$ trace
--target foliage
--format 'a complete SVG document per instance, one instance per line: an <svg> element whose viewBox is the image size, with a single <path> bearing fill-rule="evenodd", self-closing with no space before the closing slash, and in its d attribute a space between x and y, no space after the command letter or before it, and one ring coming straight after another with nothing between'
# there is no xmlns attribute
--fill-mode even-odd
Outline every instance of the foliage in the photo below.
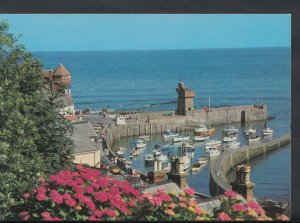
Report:
<svg viewBox="0 0 300 223"><path fill-rule="evenodd" d="M167 193L163 190L159 189L154 194L146 193L140 194L140 192L131 187L128 181L120 181L107 176L101 176L100 171L95 169L87 168L77 164L75 171L66 170L50 177L47 181L41 178L41 185L29 193L23 195L26 199L26 203L19 215L22 220L45 220L49 221L70 220L102 220L106 221L123 220L139 221L190 220L219 220L223 221L230 220L273 220L266 216L263 209L254 201L242 204L237 194L231 191L227 191L219 209L215 209L214 216L211 216L199 208L194 196L194 190L190 188L186 189L179 194L173 193ZM287 216L281 216L280 220L288 220Z"/></svg>
<svg viewBox="0 0 300 223"><path fill-rule="evenodd" d="M57 108L53 101L53 97L43 92L44 82L41 70L42 64L30 54L26 52L25 48L17 43L19 39L7 31L9 27L7 22L0 22L0 171L0 210L0 219L12 215L12 210L15 210L17 206L23 203L21 196L24 192L37 186L37 180L39 177L46 176L63 169L70 167L72 159L73 149L72 142L67 136L71 129L69 123L57 112Z"/></svg>

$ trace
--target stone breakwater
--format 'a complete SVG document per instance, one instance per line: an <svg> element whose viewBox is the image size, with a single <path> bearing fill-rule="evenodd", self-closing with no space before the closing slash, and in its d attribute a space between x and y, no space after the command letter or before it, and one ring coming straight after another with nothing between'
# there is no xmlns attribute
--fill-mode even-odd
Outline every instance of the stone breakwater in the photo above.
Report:
<svg viewBox="0 0 300 223"><path fill-rule="evenodd" d="M227 190L231 190L232 188L226 177L232 168L233 168L237 165L242 163L252 158L263 154L287 144L291 142L291 137L289 134L278 138L276 138L268 142L264 143L255 144L250 146L244 146L239 149L236 149L228 151L215 158L211 159L210 164L210 181L209 186L211 196L215 196L221 194Z"/></svg>

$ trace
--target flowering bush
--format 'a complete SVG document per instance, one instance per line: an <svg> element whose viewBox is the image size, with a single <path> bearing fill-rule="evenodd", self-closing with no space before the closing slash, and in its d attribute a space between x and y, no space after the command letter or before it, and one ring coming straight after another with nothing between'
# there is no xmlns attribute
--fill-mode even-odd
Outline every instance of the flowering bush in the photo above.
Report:
<svg viewBox="0 0 300 223"><path fill-rule="evenodd" d="M41 185L30 193L26 193L22 196L26 199L25 205L26 211L21 212L19 215L23 220L45 220L49 221L70 220L101 220L130 219L133 210L140 196L139 192L130 186L129 181L119 181L109 177L100 177L100 171L78 165L76 168L77 170L73 172L69 170L62 171L55 175L51 176L47 182L41 179Z"/></svg>
<svg viewBox="0 0 300 223"><path fill-rule="evenodd" d="M169 193L169 194L164 191L160 189L156 191L153 195L149 193L144 193L141 198L142 203L141 206L143 211L140 215L140 220L160 221L165 220L210 220L213 218L207 214L202 210L197 207L197 203L193 196L195 192L192 188L186 189L178 195L175 193Z"/></svg>
<svg viewBox="0 0 300 223"><path fill-rule="evenodd" d="M218 220L224 221L239 220L245 220L249 221L254 220L264 220L262 221L274 220L266 215L265 212L262 208L258 203L254 201L250 201L246 203L242 203L242 202L239 195L232 191L227 191L224 193L224 197L219 208L214 209L214 217ZM289 220L288 216L282 215L276 219L280 220Z"/></svg>
<svg viewBox="0 0 300 223"><path fill-rule="evenodd" d="M39 187L28 193L22 194L26 204L18 216L23 220L44 220L49 221L72 220L148 220L152 221L173 220L220 220L224 221L229 220L273 220L266 216L264 211L257 203L253 201L243 204L236 193L232 191L226 191L224 199L222 200L220 208L215 210L213 217L209 215L199 208L194 197L195 190L189 188L184 190L180 194L172 193L167 193L163 190L159 189L153 194L148 193L140 194L140 192L131 187L129 181L119 181L107 176L99 176L101 171L77 165L75 171L66 170L52 176L47 180L41 178ZM281 215L277 220L288 220L287 216Z"/></svg>

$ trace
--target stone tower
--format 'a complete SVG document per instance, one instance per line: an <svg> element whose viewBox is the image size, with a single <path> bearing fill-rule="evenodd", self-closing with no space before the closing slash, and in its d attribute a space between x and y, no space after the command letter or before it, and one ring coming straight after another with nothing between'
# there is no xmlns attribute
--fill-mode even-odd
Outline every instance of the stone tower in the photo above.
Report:
<svg viewBox="0 0 300 223"><path fill-rule="evenodd" d="M193 114L194 110L194 102L193 100L195 96L195 94L192 90L185 87L184 83L181 82L178 84L178 88L176 88L176 92L178 93L178 99L176 115L189 115Z"/></svg>
<svg viewBox="0 0 300 223"><path fill-rule="evenodd" d="M250 174L251 170L250 165L238 165L236 168L236 178L235 182L232 183L232 190L243 196L246 200L247 201L253 200L253 192L255 184L250 181Z"/></svg>

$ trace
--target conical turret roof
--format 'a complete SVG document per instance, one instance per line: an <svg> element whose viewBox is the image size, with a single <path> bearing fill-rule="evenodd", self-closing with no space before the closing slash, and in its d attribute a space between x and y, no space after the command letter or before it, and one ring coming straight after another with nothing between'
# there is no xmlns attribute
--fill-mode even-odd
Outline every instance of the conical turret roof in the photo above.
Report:
<svg viewBox="0 0 300 223"><path fill-rule="evenodd" d="M56 69L55 68L54 72L53 76L70 75L71 75L69 71L66 69L62 63L60 63Z"/></svg>

